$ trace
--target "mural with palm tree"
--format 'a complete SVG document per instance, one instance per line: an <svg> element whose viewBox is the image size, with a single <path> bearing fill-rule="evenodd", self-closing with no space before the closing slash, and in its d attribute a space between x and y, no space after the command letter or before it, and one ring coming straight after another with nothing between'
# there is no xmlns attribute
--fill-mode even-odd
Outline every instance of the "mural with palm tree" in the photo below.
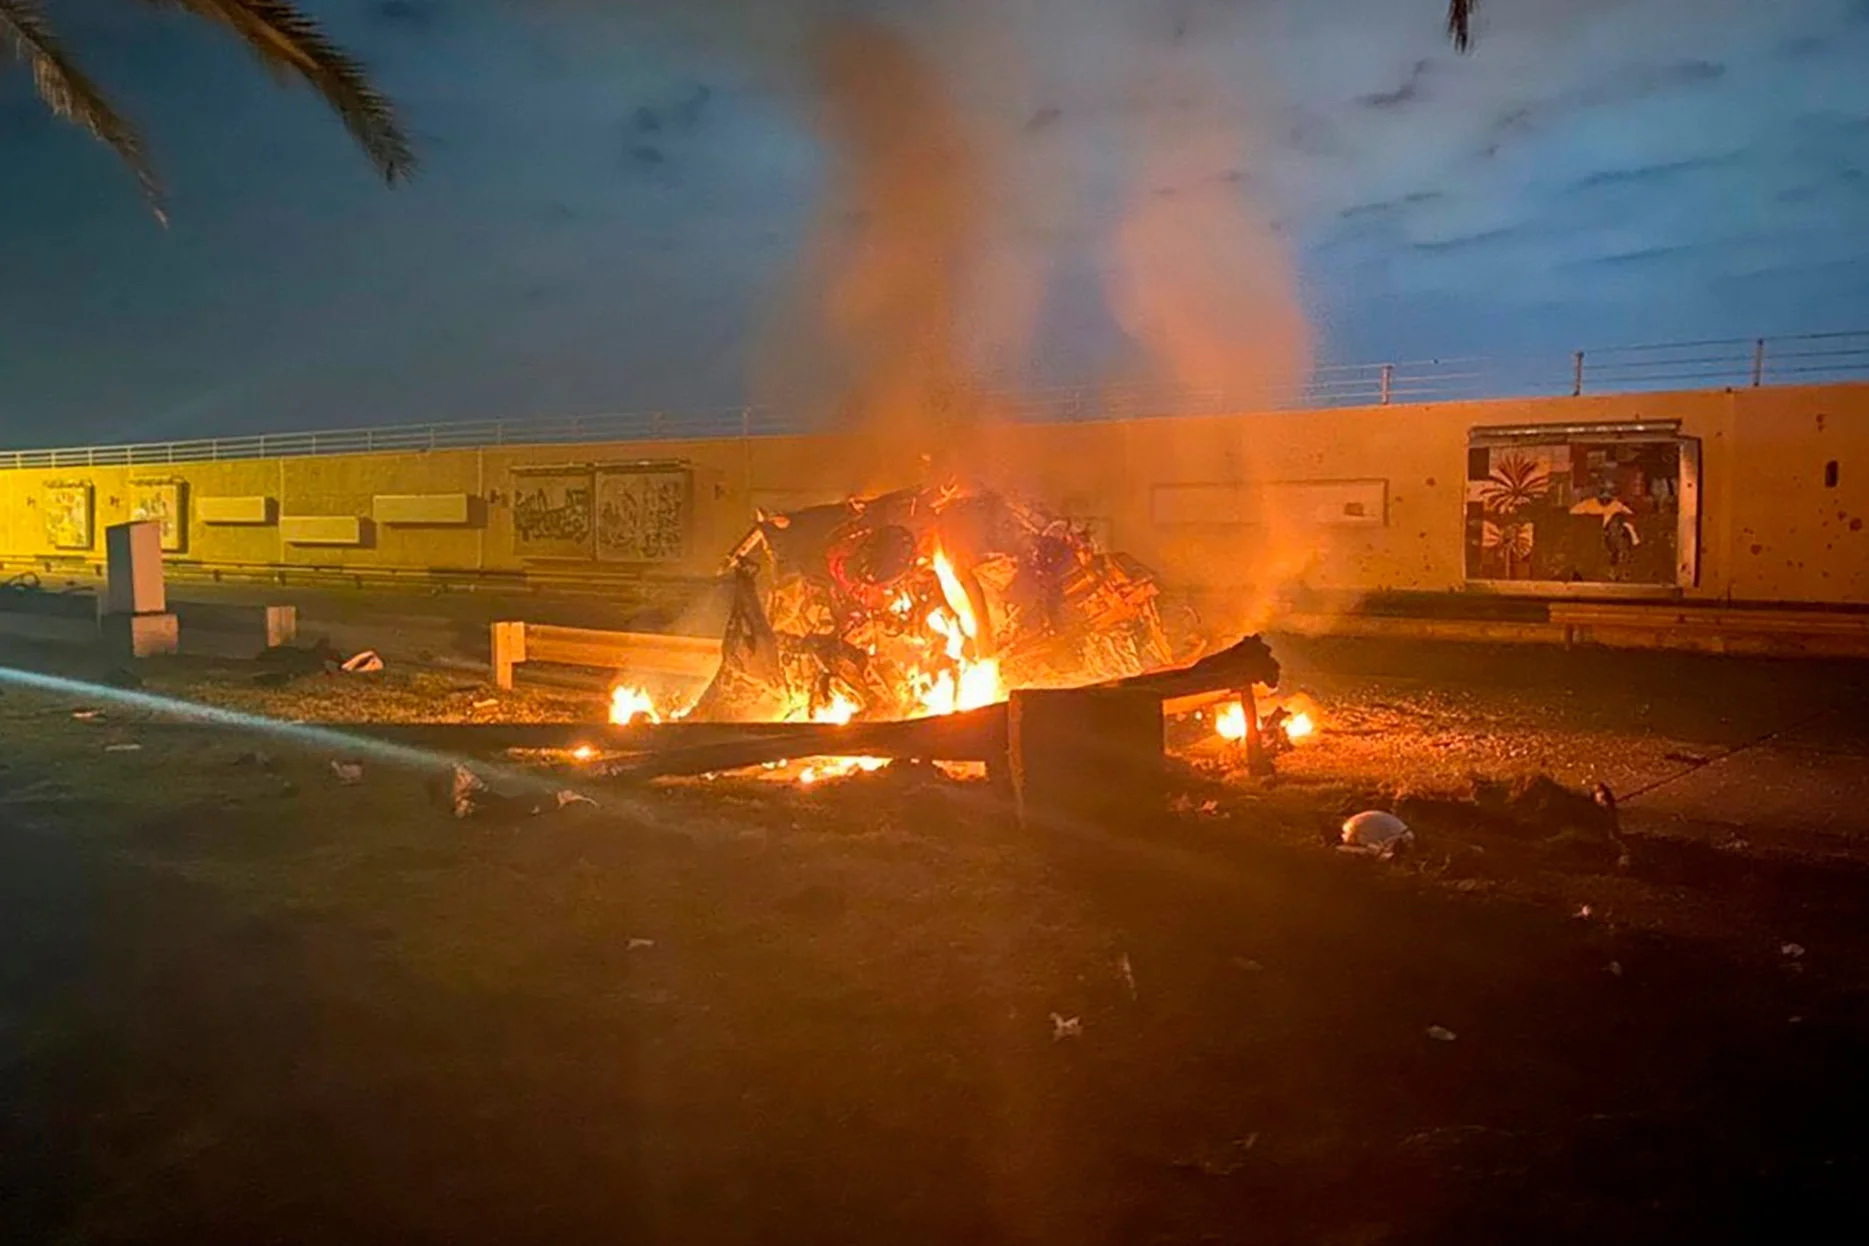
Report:
<svg viewBox="0 0 1869 1246"><path fill-rule="evenodd" d="M1553 481L1549 460L1511 449L1494 460L1487 478L1478 482L1474 491L1488 519L1482 522L1481 547L1498 558L1502 573L1499 578L1514 579L1529 570L1535 543L1535 527L1530 517L1522 514L1550 492Z"/></svg>
<svg viewBox="0 0 1869 1246"><path fill-rule="evenodd" d="M414 153L389 101L371 85L361 65L327 38L315 21L287 0L140 0L149 7L179 11L230 30L278 77L296 77L323 97L385 180L392 183L408 178L415 169ZM144 149L141 135L65 50L40 0L0 0L0 39L32 74L40 100L55 115L82 127L111 149L134 174L158 220L165 219L162 184Z"/></svg>

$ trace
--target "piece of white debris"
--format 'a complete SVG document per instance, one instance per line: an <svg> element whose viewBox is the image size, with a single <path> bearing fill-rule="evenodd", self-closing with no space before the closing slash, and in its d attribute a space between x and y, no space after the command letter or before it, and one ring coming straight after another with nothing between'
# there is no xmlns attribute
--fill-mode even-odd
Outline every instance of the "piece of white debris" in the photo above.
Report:
<svg viewBox="0 0 1869 1246"><path fill-rule="evenodd" d="M1368 855L1388 857L1412 844L1414 837L1407 825L1394 814L1377 810L1365 810L1346 819L1341 828L1341 843L1344 848Z"/></svg>
<svg viewBox="0 0 1869 1246"><path fill-rule="evenodd" d="M1454 1042L1457 1036L1453 1031L1439 1025L1434 1025L1427 1028L1426 1034L1430 1039L1441 1042Z"/></svg>
<svg viewBox="0 0 1869 1246"><path fill-rule="evenodd" d="M89 708L84 708L73 711L71 717L76 720L83 721L95 721L103 718L104 713L101 709Z"/></svg>
<svg viewBox="0 0 1869 1246"><path fill-rule="evenodd" d="M496 707L499 703L497 699L493 698L488 698L484 699L473 701L471 708L476 711L490 709Z"/></svg>
<svg viewBox="0 0 1869 1246"><path fill-rule="evenodd" d="M1593 906L1587 903L1580 905L1574 917L1580 920L1589 920L1593 915Z"/></svg>
<svg viewBox="0 0 1869 1246"><path fill-rule="evenodd" d="M561 810L573 805L588 805L594 807L598 804L594 799L569 789L557 791L556 798L557 808Z"/></svg>
<svg viewBox="0 0 1869 1246"><path fill-rule="evenodd" d="M1619 961L1612 960L1607 967L1608 972L1613 976L1618 977L1623 976L1623 968Z"/></svg>
<svg viewBox="0 0 1869 1246"><path fill-rule="evenodd" d="M486 784L467 767L456 764L451 777L450 798L452 815L458 819L470 817L479 810L480 802L476 798L486 791Z"/></svg>
<svg viewBox="0 0 1869 1246"><path fill-rule="evenodd" d="M1131 962L1129 956L1125 953L1119 957L1117 965L1118 975L1124 984L1132 1001L1137 999L1137 986Z"/></svg>
<svg viewBox="0 0 1869 1246"><path fill-rule="evenodd" d="M357 785L363 781L364 769L361 762L334 760L330 764L331 772L338 782L345 785Z"/></svg>
<svg viewBox="0 0 1869 1246"><path fill-rule="evenodd" d="M626 951L644 950L655 947L655 940L647 938L629 937L626 944Z"/></svg>
<svg viewBox="0 0 1869 1246"><path fill-rule="evenodd" d="M384 670L384 662L375 650L365 650L352 656L341 664L341 669L348 673L374 673Z"/></svg>
<svg viewBox="0 0 1869 1246"><path fill-rule="evenodd" d="M1806 949L1800 944L1793 942L1786 942L1780 945L1780 954L1789 959L1799 959L1805 955Z"/></svg>
<svg viewBox="0 0 1869 1246"><path fill-rule="evenodd" d="M1067 1018L1056 1012L1051 1012L1050 1017L1053 1027L1053 1037L1055 1042L1068 1038L1081 1037L1082 1031L1081 1018L1073 1016Z"/></svg>
<svg viewBox="0 0 1869 1246"><path fill-rule="evenodd" d="M105 744L103 752L116 753L140 751L143 746L139 743L128 742Z"/></svg>

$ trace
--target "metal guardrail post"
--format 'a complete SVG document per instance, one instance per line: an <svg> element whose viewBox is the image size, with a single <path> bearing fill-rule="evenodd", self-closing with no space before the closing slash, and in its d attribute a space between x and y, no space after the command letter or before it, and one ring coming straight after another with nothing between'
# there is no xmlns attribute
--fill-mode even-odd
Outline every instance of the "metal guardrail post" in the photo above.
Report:
<svg viewBox="0 0 1869 1246"><path fill-rule="evenodd" d="M1573 353L1573 381L1572 396L1577 397L1582 395L1584 380L1584 351L1578 350Z"/></svg>
<svg viewBox="0 0 1869 1246"><path fill-rule="evenodd" d="M1380 381L1380 405L1390 405L1391 399L1394 364L1386 363L1381 366Z"/></svg>
<svg viewBox="0 0 1869 1246"><path fill-rule="evenodd" d="M1766 339L1762 337L1756 340L1752 363L1751 378L1752 387L1757 388L1762 386L1765 366Z"/></svg>

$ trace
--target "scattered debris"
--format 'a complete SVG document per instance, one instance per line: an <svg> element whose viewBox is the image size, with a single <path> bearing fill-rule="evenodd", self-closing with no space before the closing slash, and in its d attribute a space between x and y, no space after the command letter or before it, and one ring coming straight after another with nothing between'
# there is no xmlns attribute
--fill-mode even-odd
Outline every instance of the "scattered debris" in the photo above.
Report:
<svg viewBox="0 0 1869 1246"><path fill-rule="evenodd" d="M655 947L655 940L647 938L635 937L629 937L626 944L626 951L632 951L649 949Z"/></svg>
<svg viewBox="0 0 1869 1246"><path fill-rule="evenodd" d="M1669 752L1664 754L1664 760L1692 766L1703 766L1709 764L1711 759L1699 754L1688 752Z"/></svg>
<svg viewBox="0 0 1869 1246"><path fill-rule="evenodd" d="M1432 1025L1426 1029L1426 1036L1435 1041L1444 1042L1452 1042L1456 1040L1456 1034L1452 1031L1439 1025Z"/></svg>
<svg viewBox="0 0 1869 1246"><path fill-rule="evenodd" d="M1593 906L1587 903L1580 905L1574 916L1577 920L1588 920L1592 918L1594 913Z"/></svg>
<svg viewBox="0 0 1869 1246"><path fill-rule="evenodd" d="M471 709L475 711L480 711L494 708L498 706L499 702L497 698L487 698L473 701Z"/></svg>
<svg viewBox="0 0 1869 1246"><path fill-rule="evenodd" d="M1779 949L1782 956L1793 960L1801 958L1805 955L1806 951L1805 947L1795 942L1784 942Z"/></svg>
<svg viewBox="0 0 1869 1246"><path fill-rule="evenodd" d="M457 819L470 817L481 810L483 803L482 798L487 790L485 782L465 766L457 764L452 770L448 795L448 802L451 813Z"/></svg>
<svg viewBox="0 0 1869 1246"><path fill-rule="evenodd" d="M575 805L584 805L596 807L597 803L594 799L569 789L562 789L555 793L555 804L551 810L539 810L539 812L560 811Z"/></svg>
<svg viewBox="0 0 1869 1246"><path fill-rule="evenodd" d="M1064 1039L1081 1037L1082 1033L1081 1018L1075 1016L1067 1018L1056 1012L1051 1012L1050 1017L1053 1028L1053 1041L1060 1041Z"/></svg>
<svg viewBox="0 0 1869 1246"><path fill-rule="evenodd" d="M341 663L340 670L349 673L374 673L384 670L384 662L375 650L363 650Z"/></svg>
<svg viewBox="0 0 1869 1246"><path fill-rule="evenodd" d="M1619 978L1623 976L1623 968L1620 962L1612 960L1607 966L1607 970L1611 975Z"/></svg>
<svg viewBox="0 0 1869 1246"><path fill-rule="evenodd" d="M80 721L97 721L104 718L104 711L96 708L82 708L72 711L71 718Z"/></svg>
<svg viewBox="0 0 1869 1246"><path fill-rule="evenodd" d="M1406 823L1392 813L1375 810L1369 810L1355 814L1344 822L1341 829L1341 849L1363 854L1389 858L1413 843L1413 835Z"/></svg>
<svg viewBox="0 0 1869 1246"><path fill-rule="evenodd" d="M1245 1137L1231 1140L1226 1150L1219 1155L1173 1161L1173 1167L1198 1172L1206 1176L1227 1177L1235 1175L1245 1167L1245 1156L1256 1144L1260 1135L1255 1132Z"/></svg>
<svg viewBox="0 0 1869 1246"><path fill-rule="evenodd" d="M1138 994L1137 985L1129 955L1125 953L1119 957L1117 964L1118 975L1124 984L1132 1001L1136 1001Z"/></svg>
<svg viewBox="0 0 1869 1246"><path fill-rule="evenodd" d="M275 759L269 754L262 750L251 750L238 754L231 763L236 767L249 767L264 770L273 770L276 765Z"/></svg>
<svg viewBox="0 0 1869 1246"><path fill-rule="evenodd" d="M120 742L105 744L103 752L112 753L119 753L139 751L143 748L142 744L135 742Z"/></svg>
<svg viewBox="0 0 1869 1246"><path fill-rule="evenodd" d="M362 762L339 760L333 760L330 764L331 772L341 785L356 785L362 783L364 772Z"/></svg>

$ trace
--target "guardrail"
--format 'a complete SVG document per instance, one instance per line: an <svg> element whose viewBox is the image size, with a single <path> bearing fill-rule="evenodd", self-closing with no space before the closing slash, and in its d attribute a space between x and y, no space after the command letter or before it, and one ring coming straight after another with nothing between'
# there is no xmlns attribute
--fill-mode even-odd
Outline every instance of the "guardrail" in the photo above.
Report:
<svg viewBox="0 0 1869 1246"><path fill-rule="evenodd" d="M1317 367L1293 408L1324 408L1511 397L1799 384L1869 378L1869 330L1780 337L1663 343L1574 351L1565 368L1549 358L1519 362L1479 357ZM518 445L774 436L812 432L820 423L799 412L756 406L681 412L627 412L580 416L429 423L115 445L0 451L0 470L145 464ZM1014 420L1053 421L1184 416L1262 410L1265 404L1237 391L1153 385L1054 388L985 395L987 407Z"/></svg>

